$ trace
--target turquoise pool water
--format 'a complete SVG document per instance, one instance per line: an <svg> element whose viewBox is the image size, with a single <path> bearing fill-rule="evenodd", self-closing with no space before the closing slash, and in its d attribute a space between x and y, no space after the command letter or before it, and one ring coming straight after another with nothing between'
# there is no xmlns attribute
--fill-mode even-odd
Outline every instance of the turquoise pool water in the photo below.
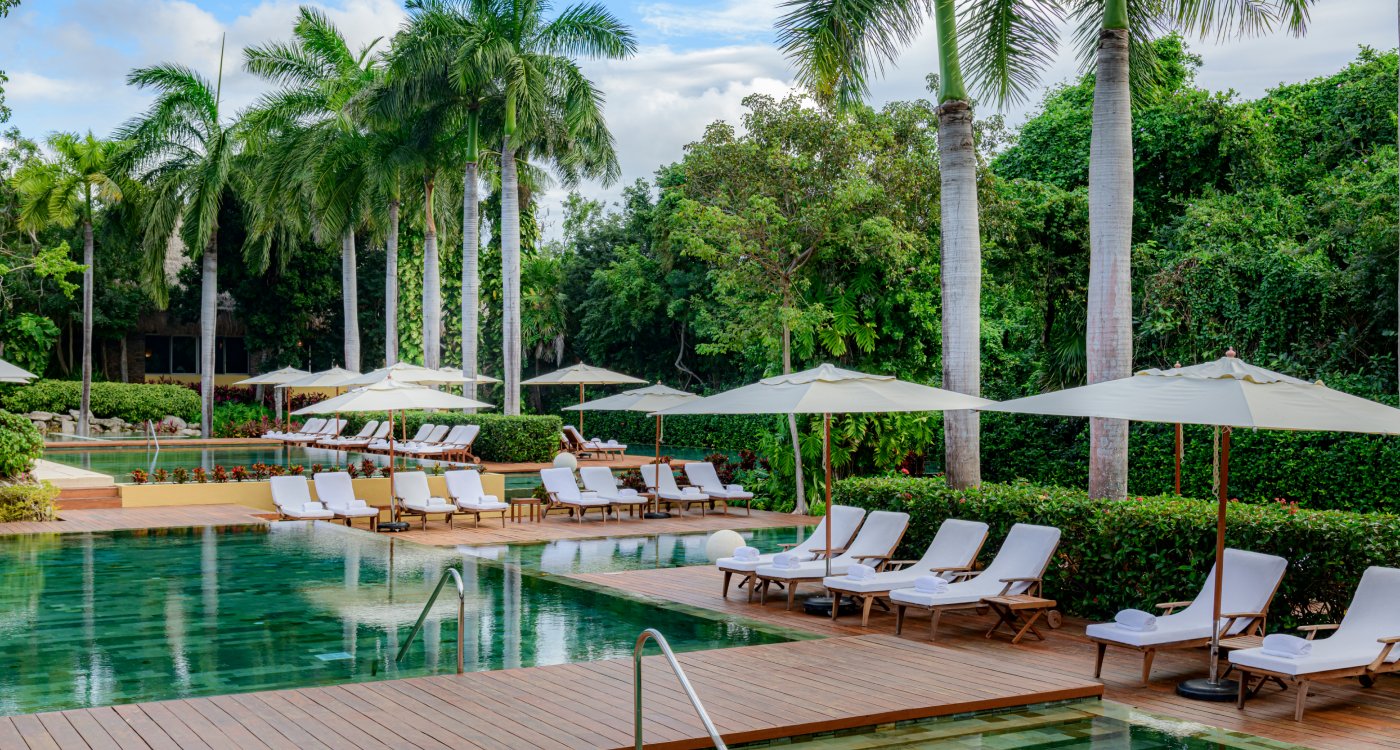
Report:
<svg viewBox="0 0 1400 750"><path fill-rule="evenodd" d="M344 465L349 462L359 463L367 457L380 467L389 464L387 455L298 446L234 446L190 447L163 445L158 453L142 446L82 449L59 448L46 450L43 457L48 460L113 476L119 482L129 481L130 472L136 468L151 472L153 460L155 469L166 469L202 467L212 471L215 465L222 465L228 469L241 465L246 467L258 463L287 466L299 464L309 469L313 464ZM433 465L439 462L396 458L397 466Z"/></svg>
<svg viewBox="0 0 1400 750"><path fill-rule="evenodd" d="M501 562L533 572L556 574L591 573L709 564L705 549L709 534L701 532L689 534L666 534L588 539L561 540L543 543L462 546L457 549L463 553ZM748 545L758 548L762 552L778 552L781 544L799 542L810 534L814 525L738 531Z"/></svg>
<svg viewBox="0 0 1400 750"><path fill-rule="evenodd" d="M678 649L704 649L780 641L784 638L721 619L709 619L614 596L448 550L422 546L328 524L284 523L255 527L170 529L122 532L0 536L0 715L450 672L455 669L456 599L444 594L401 667L393 659L442 571L450 565L462 567L467 588L466 669L485 670L621 657L630 654L635 635L644 627L659 627Z"/></svg>

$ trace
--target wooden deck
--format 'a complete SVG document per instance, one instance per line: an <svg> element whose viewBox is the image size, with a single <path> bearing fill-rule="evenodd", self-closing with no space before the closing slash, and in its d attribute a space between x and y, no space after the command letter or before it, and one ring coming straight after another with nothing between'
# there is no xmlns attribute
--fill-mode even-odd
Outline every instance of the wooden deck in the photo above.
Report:
<svg viewBox="0 0 1400 750"><path fill-rule="evenodd" d="M1350 750L1360 748L1400 748L1400 678L1383 676L1374 688L1363 690L1355 680L1324 682L1313 687L1303 723L1292 721L1293 695L1269 686L1241 712L1231 703L1205 703L1179 698L1173 688L1183 678L1206 676L1206 650L1160 652L1155 661L1152 682L1145 687L1140 682L1141 654L1110 648L1104 667L1104 698L1163 715L1322 750ZM720 597L721 575L709 566L655 569L606 574L579 574L571 577L593 584L612 587L651 598L715 610L754 621L829 636L843 637L874 633L893 635L894 616L874 610L869 628L861 628L859 616L844 617L834 623L829 618L806 615L798 606L786 612L784 596L771 596L768 605L747 604L745 591L732 589L728 600ZM990 641L983 636L993 618L945 613L934 647L948 658L993 658L1010 671L1054 672L1069 677L1092 678L1095 647L1083 637L1085 622L1069 619L1043 643L1028 639L1014 648L1001 639ZM928 644L928 617L912 614L900 641ZM818 593L816 586L803 586L798 597Z"/></svg>
<svg viewBox="0 0 1400 750"><path fill-rule="evenodd" d="M250 750L262 748L553 748L630 748L633 744L632 664L627 659L171 701L0 718L0 748L196 748ZM1099 695L1103 688L1094 681L1050 670L1008 664L995 653L954 653L890 636L867 635L680 654L679 659L727 744L905 720ZM668 750L709 747L707 735L661 656L648 656L643 663L647 746Z"/></svg>
<svg viewBox="0 0 1400 750"><path fill-rule="evenodd" d="M153 528L166 528L209 525L237 525L267 522L263 511L239 505L202 505L198 506L165 506L145 508L113 508L78 510L61 510L58 522L22 522L0 523L0 535L17 534L85 532Z"/></svg>
<svg viewBox="0 0 1400 750"><path fill-rule="evenodd" d="M592 538L610 536L705 532L727 529L739 530L795 526L819 523L819 518L756 510L747 516L741 509L728 514L710 513L703 517L696 513L674 514L670 519L629 519L624 512L621 521L602 522L594 512L581 522L572 519L561 511L556 511L541 522L507 522L503 528L498 518L483 518L479 527L474 526L471 517L457 517L454 529L439 521L430 521L426 530L419 529L416 522L411 530L395 534L397 538L425 544L444 546L542 542L564 539Z"/></svg>

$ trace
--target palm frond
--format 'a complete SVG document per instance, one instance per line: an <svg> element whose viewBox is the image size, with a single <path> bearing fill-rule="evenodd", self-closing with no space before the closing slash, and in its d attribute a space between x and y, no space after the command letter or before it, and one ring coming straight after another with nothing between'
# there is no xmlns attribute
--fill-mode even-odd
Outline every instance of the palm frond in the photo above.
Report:
<svg viewBox="0 0 1400 750"><path fill-rule="evenodd" d="M1052 63L1056 55L1060 28L1065 14L1055 0L978 0L967 5L960 21L959 38L966 62L966 73L979 91L1000 105L1024 102L1038 82L1040 73Z"/></svg>
<svg viewBox="0 0 1400 750"><path fill-rule="evenodd" d="M786 10L777 23L779 47L797 72L797 80L819 100L844 106L855 104L868 94L870 76L882 74L886 64L892 62L900 51L915 39L932 5L931 0L787 0L783 6Z"/></svg>

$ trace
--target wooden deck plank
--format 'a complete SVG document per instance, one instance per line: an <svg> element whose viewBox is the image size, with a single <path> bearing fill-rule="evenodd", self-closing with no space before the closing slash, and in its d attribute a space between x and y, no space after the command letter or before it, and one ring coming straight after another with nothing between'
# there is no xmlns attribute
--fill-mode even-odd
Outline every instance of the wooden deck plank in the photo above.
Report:
<svg viewBox="0 0 1400 750"><path fill-rule="evenodd" d="M241 525L267 523L266 519L258 516L267 512L245 506L230 504L210 504L212 505L167 506L143 508L114 508L62 510L60 520L44 522L16 522L0 523L0 535L21 534L89 532L215 525Z"/></svg>
<svg viewBox="0 0 1400 750"><path fill-rule="evenodd" d="M60 713L37 714L37 717L49 736L62 748L82 748L91 747L83 737L74 727L67 717Z"/></svg>
<svg viewBox="0 0 1400 750"><path fill-rule="evenodd" d="M71 713L61 712L61 716L68 720L74 729L89 747L96 748L127 747L112 737L98 721L92 715L79 712Z"/></svg>
<svg viewBox="0 0 1400 750"><path fill-rule="evenodd" d="M10 717L22 743L16 747L26 747L32 750L62 750L62 745L50 734L49 730L38 716L34 715Z"/></svg>
<svg viewBox="0 0 1400 750"><path fill-rule="evenodd" d="M78 710L73 713L86 713L93 717L104 729L119 747L135 750L153 747L138 732L110 707L101 707L84 711Z"/></svg>

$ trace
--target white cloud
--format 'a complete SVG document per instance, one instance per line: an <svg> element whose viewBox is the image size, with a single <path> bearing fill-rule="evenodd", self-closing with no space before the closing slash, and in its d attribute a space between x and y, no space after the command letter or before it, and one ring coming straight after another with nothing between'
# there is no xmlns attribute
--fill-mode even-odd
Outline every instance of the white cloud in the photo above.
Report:
<svg viewBox="0 0 1400 750"><path fill-rule="evenodd" d="M52 78L41 74L21 70L6 74L11 78L5 86L5 97L14 104L22 106L31 103L66 100L92 91L84 82L72 80Z"/></svg>
<svg viewBox="0 0 1400 750"><path fill-rule="evenodd" d="M756 35L769 36L780 11L776 4L743 0L729 0L702 7L689 7L664 2L643 4L637 8L644 23L666 36L689 36L709 34L731 37L744 37Z"/></svg>

